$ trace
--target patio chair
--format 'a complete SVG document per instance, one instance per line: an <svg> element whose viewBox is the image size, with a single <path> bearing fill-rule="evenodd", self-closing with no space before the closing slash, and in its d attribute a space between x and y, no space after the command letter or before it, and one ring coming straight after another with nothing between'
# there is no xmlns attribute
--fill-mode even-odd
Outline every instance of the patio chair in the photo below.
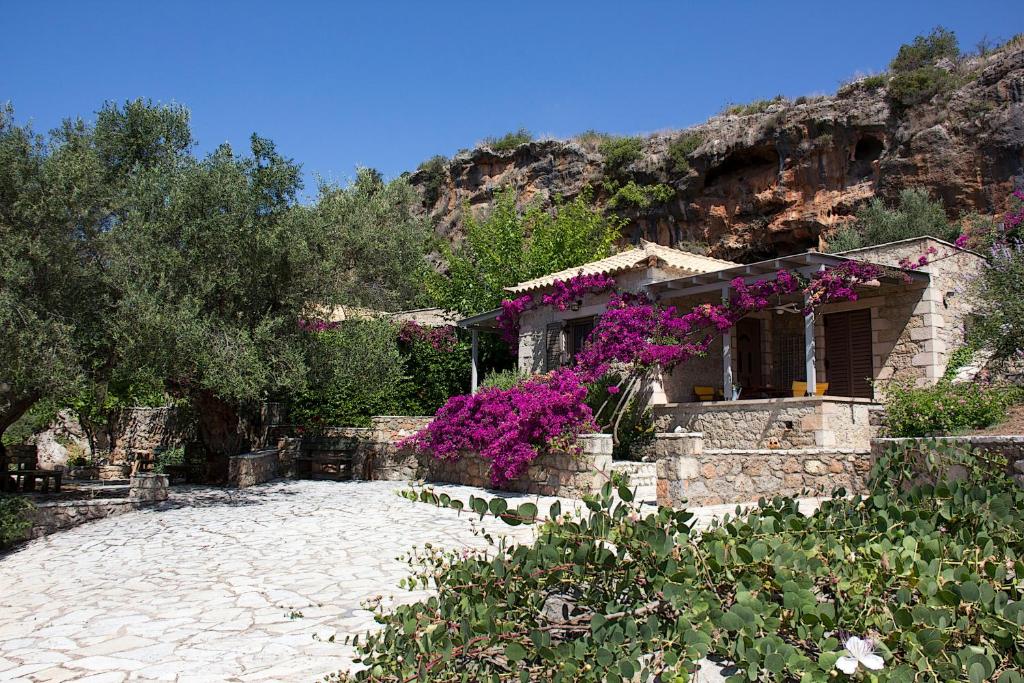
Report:
<svg viewBox="0 0 1024 683"><path fill-rule="evenodd" d="M807 382L794 381L792 384L792 397L804 397L807 393ZM829 385L828 383L817 383L815 393L818 396L824 396L828 389Z"/></svg>

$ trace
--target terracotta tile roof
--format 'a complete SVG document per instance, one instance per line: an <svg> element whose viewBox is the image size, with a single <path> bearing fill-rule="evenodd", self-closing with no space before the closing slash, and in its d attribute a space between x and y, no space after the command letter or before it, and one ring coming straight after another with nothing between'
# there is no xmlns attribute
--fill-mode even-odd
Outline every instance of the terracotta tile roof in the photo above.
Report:
<svg viewBox="0 0 1024 683"><path fill-rule="evenodd" d="M545 288L551 286L555 280L565 280L579 274L602 274L611 275L629 270L654 266L673 271L677 277L713 272L738 265L732 262L700 255L641 240L641 245L603 259L572 268L553 273L506 288L511 293L517 294Z"/></svg>

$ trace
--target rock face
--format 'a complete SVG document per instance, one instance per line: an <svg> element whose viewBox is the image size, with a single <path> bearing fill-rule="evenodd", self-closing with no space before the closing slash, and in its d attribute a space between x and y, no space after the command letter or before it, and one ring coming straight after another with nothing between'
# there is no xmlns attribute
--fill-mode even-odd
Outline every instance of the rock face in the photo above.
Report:
<svg viewBox="0 0 1024 683"><path fill-rule="evenodd" d="M830 234L872 196L892 201L904 187L923 187L943 200L952 218L968 210L990 215L1002 212L1006 195L1024 180L1024 46L1019 42L983 58L974 58L956 67L961 86L906 110L893 106L884 87L871 89L869 80L846 85L836 95L777 102L752 115L722 114L686 131L653 135L643 140L643 157L626 169L638 184L666 184L675 191L670 201L623 213L630 221L624 240L647 239L672 246L690 241L710 242L712 255L747 260L822 247ZM498 188L515 187L523 205L536 201L548 206L558 194L570 199L590 184L599 203L608 202L603 159L596 142L545 140L499 152L487 147L461 153L438 170L422 169L409 176L424 198L424 210L436 221L439 235L458 240L465 206L478 215L488 210ZM669 154L669 145L682 134L699 136L700 144L687 158L689 168L679 172Z"/></svg>

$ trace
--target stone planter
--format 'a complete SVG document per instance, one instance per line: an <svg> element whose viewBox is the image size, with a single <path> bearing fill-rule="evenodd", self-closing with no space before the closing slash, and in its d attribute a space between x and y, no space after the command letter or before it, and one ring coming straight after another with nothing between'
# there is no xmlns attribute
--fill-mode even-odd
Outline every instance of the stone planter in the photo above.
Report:
<svg viewBox="0 0 1024 683"><path fill-rule="evenodd" d="M152 473L137 473L131 477L129 500L138 503L148 503L159 502L167 500L169 483L167 475Z"/></svg>

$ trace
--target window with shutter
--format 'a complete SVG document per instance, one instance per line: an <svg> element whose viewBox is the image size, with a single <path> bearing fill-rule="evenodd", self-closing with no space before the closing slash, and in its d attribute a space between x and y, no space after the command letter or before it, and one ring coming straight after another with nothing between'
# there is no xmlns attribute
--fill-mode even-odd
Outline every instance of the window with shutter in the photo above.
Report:
<svg viewBox="0 0 1024 683"><path fill-rule="evenodd" d="M825 337L825 362L829 395L851 397L873 398L872 380L873 376L873 368L870 309L862 309L847 312L824 315Z"/></svg>

